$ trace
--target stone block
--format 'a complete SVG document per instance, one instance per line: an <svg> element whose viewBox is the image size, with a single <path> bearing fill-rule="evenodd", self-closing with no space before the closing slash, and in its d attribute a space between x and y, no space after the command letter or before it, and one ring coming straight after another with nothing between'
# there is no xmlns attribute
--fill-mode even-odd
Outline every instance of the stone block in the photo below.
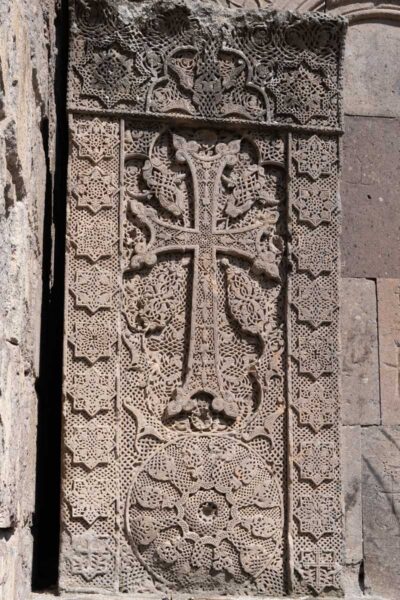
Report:
<svg viewBox="0 0 400 600"><path fill-rule="evenodd" d="M400 427L373 427L363 428L362 435L362 474L363 524L365 575L366 588L370 592L392 600L398 597L400 585Z"/></svg>
<svg viewBox="0 0 400 600"><path fill-rule="evenodd" d="M380 424L378 343L376 294L375 281L364 279L343 278L342 283L341 297L342 301L341 308L342 370L342 419L344 424L351 425L357 425Z"/></svg>
<svg viewBox="0 0 400 600"><path fill-rule="evenodd" d="M25 600L29 598L31 585L30 580L30 566L32 551L32 537L28 528L22 528L16 530L11 534L2 535L0 530L0 600Z"/></svg>
<svg viewBox="0 0 400 600"><path fill-rule="evenodd" d="M344 596L345 600L366 600L360 585L360 564L356 564L354 565L345 565L342 571L341 576L342 584L343 582ZM371 597L368 597L368 600L379 600Z"/></svg>
<svg viewBox="0 0 400 600"><path fill-rule="evenodd" d="M394 23L386 22L377 23L365 22L352 25L349 29L346 44L345 54L344 85L344 108L346 114L376 116L400 116L400 98L399 94L400 76L398 65L398 58L400 54L400 30Z"/></svg>
<svg viewBox="0 0 400 600"><path fill-rule="evenodd" d="M45 155L47 143L52 147L52 121L48 140L46 133L46 122L53 108L52 88L53 24L55 4L52 0L23 2L11 0L0 3L0 308L0 600L25 600L29 598L31 583L32 541L30 530L34 506L36 427L36 397L35 384L38 376L42 278L42 254L44 210L46 191L47 163L51 164L51 157Z"/></svg>
<svg viewBox="0 0 400 600"><path fill-rule="evenodd" d="M361 487L361 426L344 426L342 430L342 461L343 483L345 518L345 561L347 565L353 565L361 562L363 557L362 542L362 510Z"/></svg>
<svg viewBox="0 0 400 600"><path fill-rule="evenodd" d="M398 190L400 186L399 151L400 125L399 119L351 117L345 117L345 124L343 171L341 189L341 196L343 213L341 250L342 254L342 275L346 277L374 277L396 278L400 277L400 212L398 208Z"/></svg>
<svg viewBox="0 0 400 600"><path fill-rule="evenodd" d="M380 364L381 403L382 421L383 425L395 425L400 424L400 279L378 279L377 283L378 297L379 348Z"/></svg>

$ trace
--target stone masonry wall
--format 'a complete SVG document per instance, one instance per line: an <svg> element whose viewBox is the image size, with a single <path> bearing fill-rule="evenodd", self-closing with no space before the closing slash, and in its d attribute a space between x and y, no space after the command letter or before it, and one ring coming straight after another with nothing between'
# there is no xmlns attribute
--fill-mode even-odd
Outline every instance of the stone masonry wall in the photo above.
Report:
<svg viewBox="0 0 400 600"><path fill-rule="evenodd" d="M34 386L39 374L39 353L42 276L42 246L44 207L46 188L46 159L43 135L46 119L55 124L52 109L51 55L53 7L40 0L2 0L0 4L0 585L0 600L25 600L29 597L31 584L32 540L30 529L34 507L34 497L37 399Z"/></svg>
<svg viewBox="0 0 400 600"><path fill-rule="evenodd" d="M384 3L342 0L275 0L275 6L282 9L325 10L348 15L350 20L345 61L346 127L341 195L343 207L342 264L343 454L344 458L346 550L346 597L352 600L365 595L395 600L399 597L400 529L400 218L398 191L400 187L399 148L400 111L398 58L400 50L399 0ZM50 118L50 136L55 123L51 88L53 68L53 5L39 0L2 0L0 6L0 242L0 600L25 600L29 597L32 541L30 530L34 496L36 405L35 381L38 376L41 297L42 239L46 178L46 158L52 160L52 150L45 156L42 133L45 117Z"/></svg>
<svg viewBox="0 0 400 600"><path fill-rule="evenodd" d="M400 186L400 73L397 60L392 59L400 53L400 30L398 18L382 13L358 21L350 20L345 61L345 121L344 154L341 193L343 209L342 258L343 287L342 292L343 412L343 424L347 562L349 566L349 590L357 590L395 600L399 597L400 579L398 564L400 560L400 266L400 216L398 191Z"/></svg>

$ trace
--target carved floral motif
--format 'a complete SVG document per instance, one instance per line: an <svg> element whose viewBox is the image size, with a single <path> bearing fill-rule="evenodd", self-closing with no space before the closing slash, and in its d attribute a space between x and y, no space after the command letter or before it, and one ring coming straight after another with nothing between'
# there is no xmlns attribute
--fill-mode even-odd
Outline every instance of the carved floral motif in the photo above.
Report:
<svg viewBox="0 0 400 600"><path fill-rule="evenodd" d="M273 566L278 557L281 537L282 511L281 499L277 483L260 457L242 444L228 438L201 437L181 440L155 453L139 472L131 489L127 525L134 550L144 560L147 556L147 567L154 573L167 578L171 583L188 574L194 568L201 568L205 580L211 581L213 572L222 572L233 577L238 585L250 578L255 578L267 568Z"/></svg>
<svg viewBox="0 0 400 600"><path fill-rule="evenodd" d="M326 397L324 388L318 381L311 384L305 383L299 392L298 397L293 399L293 405L299 416L299 422L303 425L309 425L316 433L320 431L322 427L331 425L334 423L337 411L335 404L332 398Z"/></svg>
<svg viewBox="0 0 400 600"><path fill-rule="evenodd" d="M108 109L122 105L139 112L199 115L208 118L239 118L264 122L280 121L327 126L338 124L337 63L341 49L339 40L344 24L322 16L300 20L298 16L288 14L279 22L253 10L249 19L244 19L240 13L213 10L219 14L217 19L211 20L211 5L202 5L203 13L180 2L169 6L168 10L157 5L151 9L149 3L131 3L128 9L120 12L110 3L101 12L92 1L76 1L74 18L80 38L88 42L84 53L76 42L72 101L89 106L94 104ZM214 4L242 7L243 0L214 0ZM254 5L259 6L263 0L252 0Z"/></svg>
<svg viewBox="0 0 400 600"><path fill-rule="evenodd" d="M316 227L323 222L330 222L332 217L332 213L335 206L334 192L328 189L321 189L318 183L310 186L300 188L297 196L294 200L294 205L299 213L299 220L309 224L314 227Z"/></svg>
<svg viewBox="0 0 400 600"><path fill-rule="evenodd" d="M87 53L86 61L74 67L81 77L82 86L81 91L84 96L94 96L99 98L106 107L111 108L123 100L130 101L135 99L136 90L146 79L135 78L135 73L133 60L115 48L112 47L95 51L91 48Z"/></svg>
<svg viewBox="0 0 400 600"><path fill-rule="evenodd" d="M336 560L336 552L329 550L323 550L316 545L314 550L309 550L301 552L300 560L297 569L306 584L310 586L318 595L327 588L333 588L337 589L339 586L338 576L340 571L340 566Z"/></svg>
<svg viewBox="0 0 400 600"><path fill-rule="evenodd" d="M76 411L83 411L90 417L94 417L99 411L109 411L112 407L112 401L116 394L115 382L112 375L100 372L94 368L91 368L82 373L75 373L72 387L69 393L73 400L73 406Z"/></svg>
<svg viewBox="0 0 400 600"><path fill-rule="evenodd" d="M299 336L298 341L298 348L295 357L298 360L300 373L308 374L314 379L318 379L323 373L330 373L334 370L336 362L335 353L333 342L317 332L304 336Z"/></svg>
<svg viewBox="0 0 400 600"><path fill-rule="evenodd" d="M317 541L322 535L333 533L337 525L339 514L335 500L333 496L315 492L313 495L305 496L301 496L296 510L295 515L299 523L300 529L302 533L310 533Z"/></svg>
<svg viewBox="0 0 400 600"><path fill-rule="evenodd" d="M71 491L67 494L67 499L70 506L73 518L82 518L88 525L92 525L99 517L107 517L109 506L113 499L110 487L110 483L107 478L98 476L96 473L91 473L83 477L76 477L73 482Z"/></svg>
<svg viewBox="0 0 400 600"><path fill-rule="evenodd" d="M297 260L299 270L308 272L315 277L324 272L330 272L332 269L333 251L331 235L326 228L320 226L316 229L307 231L301 237L294 239L293 252Z"/></svg>
<svg viewBox="0 0 400 600"><path fill-rule="evenodd" d="M87 266L77 269L74 283L71 290L75 297L76 306L86 308L93 313L102 308L110 308L112 296L112 273L108 270L102 269L96 265L92 266Z"/></svg>
<svg viewBox="0 0 400 600"><path fill-rule="evenodd" d="M283 71L271 88L276 97L276 110L278 115L286 115L303 124L307 124L310 120L319 118L325 121L335 109L337 100L335 90L330 89L331 86L329 80L321 75L321 72L311 69L305 65L301 65L299 69Z"/></svg>
<svg viewBox="0 0 400 600"><path fill-rule="evenodd" d="M331 175L333 170L333 166L337 161L337 150L333 141L322 139L316 135L306 138L297 140L297 146L293 151L293 157L297 165L298 173L309 175L313 180L317 180L322 175Z"/></svg>
<svg viewBox="0 0 400 600"><path fill-rule="evenodd" d="M73 460L74 464L81 463L91 470L95 468L98 464L108 464L110 457L110 453L114 446L114 436L112 431L106 426L97 424L94 419L85 425L75 425L70 435L66 440L66 444L71 451L73 456Z"/></svg>
<svg viewBox="0 0 400 600"><path fill-rule="evenodd" d="M112 157L115 146L119 143L118 130L118 124L113 122L101 120L97 118L90 120L84 120L80 121L74 126L72 139L78 149L78 154L80 158L86 158L96 165L101 161Z"/></svg>
<svg viewBox="0 0 400 600"><path fill-rule="evenodd" d="M114 197L118 190L117 186L113 183L113 176L104 174L97 166L88 174L78 175L77 183L72 190L73 195L77 198L77 206L80 208L88 208L92 213L96 214L100 209L113 207Z"/></svg>
<svg viewBox="0 0 400 600"><path fill-rule="evenodd" d="M76 253L78 257L87 257L94 263L98 261L102 258L111 256L116 238L110 223L110 217L106 214L100 213L94 217L80 222L75 231L71 231L71 240L76 249Z"/></svg>
<svg viewBox="0 0 400 600"><path fill-rule="evenodd" d="M111 326L108 314L104 315L99 314L88 318L82 318L76 321L74 334L70 337L70 341L74 347L74 351L75 357L85 359L89 364L93 364L102 358L109 358L111 354L111 348L113 343L115 343L115 332L111 332Z"/></svg>
<svg viewBox="0 0 400 600"><path fill-rule="evenodd" d="M299 285L292 298L292 304L297 308L299 320L310 324L313 328L317 328L323 323L331 323L333 313L337 306L337 302L333 288L332 281L328 278L321 277L313 281L305 281Z"/></svg>
<svg viewBox="0 0 400 600"><path fill-rule="evenodd" d="M301 442L300 447L300 452L295 461L299 468L301 478L305 480L311 480L315 485L319 485L326 480L330 480L335 478L335 469L338 464L338 457L333 443L327 442Z"/></svg>

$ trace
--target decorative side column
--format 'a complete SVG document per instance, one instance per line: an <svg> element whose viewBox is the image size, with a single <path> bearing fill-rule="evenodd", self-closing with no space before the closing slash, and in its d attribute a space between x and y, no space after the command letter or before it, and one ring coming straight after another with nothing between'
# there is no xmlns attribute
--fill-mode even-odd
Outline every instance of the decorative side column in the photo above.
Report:
<svg viewBox="0 0 400 600"><path fill-rule="evenodd" d="M339 254L340 208L338 199L339 148L336 137L318 134L291 134L289 161L289 253L291 269L288 286L288 339L289 441L290 445L289 460L290 485L289 490L289 536L292 546L293 591L297 593L310 588L318 594L328 589L339 587L340 564L342 560L342 519L340 454L339 323Z"/></svg>
<svg viewBox="0 0 400 600"><path fill-rule="evenodd" d="M117 591L118 546L116 537L119 508L119 492L117 460L117 396L119 332L119 207L120 185L120 124L118 119L70 116L71 145L70 150L68 207L65 342L64 354L65 372L63 415L63 436L65 447L63 471L64 483L62 508L64 525L62 535L63 550L60 581L61 589Z"/></svg>

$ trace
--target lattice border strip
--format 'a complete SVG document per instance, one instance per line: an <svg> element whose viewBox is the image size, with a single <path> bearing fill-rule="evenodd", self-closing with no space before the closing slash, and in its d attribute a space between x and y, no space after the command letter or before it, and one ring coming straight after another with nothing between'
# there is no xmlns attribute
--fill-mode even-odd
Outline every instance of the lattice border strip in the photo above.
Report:
<svg viewBox="0 0 400 600"><path fill-rule="evenodd" d="M339 143L335 136L289 135L289 222L291 274L289 278L287 308L288 345L289 427L289 538L292 593L313 592L319 594L326 591L340 589L340 566L343 562L340 462L340 394L339 337L339 252L340 208L338 199ZM308 158L316 155L313 164Z"/></svg>
<svg viewBox="0 0 400 600"><path fill-rule="evenodd" d="M118 592L118 568L117 518L120 511L118 478L117 423L118 419L117 400L119 330L119 275L120 139L120 124L118 119L89 119L79 116L69 116L70 136L69 182L74 182L68 191L67 218L67 259L66 263L63 429L66 449L63 454L62 545L60 572L60 589L79 592Z"/></svg>

